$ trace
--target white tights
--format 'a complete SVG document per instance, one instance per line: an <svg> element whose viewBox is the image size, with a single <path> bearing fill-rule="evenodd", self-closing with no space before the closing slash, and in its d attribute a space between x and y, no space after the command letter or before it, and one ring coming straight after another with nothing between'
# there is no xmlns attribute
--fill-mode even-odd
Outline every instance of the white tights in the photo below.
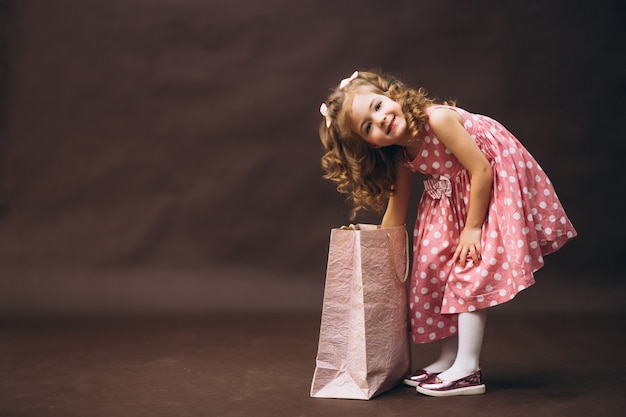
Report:
<svg viewBox="0 0 626 417"><path fill-rule="evenodd" d="M441 372L439 378L443 380L456 380L464 377L479 369L480 363L480 355L482 346L486 317L486 309L473 312L460 313L458 316L458 335L441 341L441 348L439 358L432 364L424 368L432 372Z"/></svg>

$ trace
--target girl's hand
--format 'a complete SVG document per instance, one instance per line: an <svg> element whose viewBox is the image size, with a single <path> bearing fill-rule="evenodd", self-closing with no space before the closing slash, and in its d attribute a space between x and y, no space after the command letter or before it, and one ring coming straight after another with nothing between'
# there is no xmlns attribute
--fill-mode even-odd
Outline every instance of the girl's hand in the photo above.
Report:
<svg viewBox="0 0 626 417"><path fill-rule="evenodd" d="M452 259L453 264L458 260L461 267L465 267L468 256L472 259L475 265L477 265L482 255L481 238L482 232L481 228L470 228L466 227L461 233L459 242Z"/></svg>

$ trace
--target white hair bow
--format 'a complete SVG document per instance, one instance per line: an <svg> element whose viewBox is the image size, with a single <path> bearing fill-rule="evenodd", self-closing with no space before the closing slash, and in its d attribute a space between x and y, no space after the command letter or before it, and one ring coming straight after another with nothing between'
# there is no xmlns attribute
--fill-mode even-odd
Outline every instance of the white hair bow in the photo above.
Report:
<svg viewBox="0 0 626 417"><path fill-rule="evenodd" d="M331 119L328 114L328 108L326 104L327 103L322 103L320 109L320 113L325 117L326 121L326 126L327 128L330 127L331 123Z"/></svg>
<svg viewBox="0 0 626 417"><path fill-rule="evenodd" d="M327 103L322 103L321 107L320 108L320 113L325 117L326 123L326 128L330 127L332 119L331 118L328 113L328 108L326 104ZM354 71L352 75L348 78L342 79L339 85L339 89L343 89L344 88L353 80L358 77L358 71Z"/></svg>
<svg viewBox="0 0 626 417"><path fill-rule="evenodd" d="M354 72L349 78L343 79L340 83L339 88L341 89L345 87L353 80L358 77L358 71L354 71Z"/></svg>

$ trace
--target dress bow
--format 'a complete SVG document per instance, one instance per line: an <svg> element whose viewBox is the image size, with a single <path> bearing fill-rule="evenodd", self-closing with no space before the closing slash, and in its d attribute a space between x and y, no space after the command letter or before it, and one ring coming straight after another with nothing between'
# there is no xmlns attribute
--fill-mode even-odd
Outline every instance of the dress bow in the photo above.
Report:
<svg viewBox="0 0 626 417"><path fill-rule="evenodd" d="M429 196L435 199L440 199L444 197L452 197L452 188L451 183L449 178L443 176L438 178L430 178L424 181L424 187Z"/></svg>

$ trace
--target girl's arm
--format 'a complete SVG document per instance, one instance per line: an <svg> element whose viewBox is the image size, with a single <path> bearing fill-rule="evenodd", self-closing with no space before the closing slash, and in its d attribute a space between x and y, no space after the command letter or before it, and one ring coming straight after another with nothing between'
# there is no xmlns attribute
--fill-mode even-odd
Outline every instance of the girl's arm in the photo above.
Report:
<svg viewBox="0 0 626 417"><path fill-rule="evenodd" d="M470 174L470 192L468 212L464 228L461 232L459 243L451 261L459 260L459 264L464 268L468 254L473 259L474 265L478 263L482 251L481 244L482 226L488 209L493 181L493 173L490 163L464 128L461 116L454 111L444 108L439 108L432 111L429 116L429 124L437 137L457 158Z"/></svg>
<svg viewBox="0 0 626 417"><path fill-rule="evenodd" d="M385 213L383 217L381 227L386 228L405 225L406 221L408 207L411 190L412 173L409 169L402 166L399 162L397 165L397 177L393 192L389 199Z"/></svg>

